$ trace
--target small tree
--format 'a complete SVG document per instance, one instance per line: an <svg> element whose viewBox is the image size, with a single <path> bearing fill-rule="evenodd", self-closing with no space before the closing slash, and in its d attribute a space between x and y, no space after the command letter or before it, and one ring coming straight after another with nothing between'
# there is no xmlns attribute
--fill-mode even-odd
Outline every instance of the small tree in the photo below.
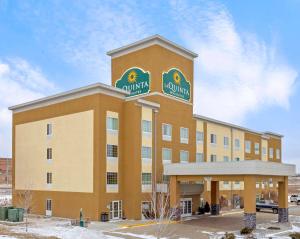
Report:
<svg viewBox="0 0 300 239"><path fill-rule="evenodd" d="M33 204L33 195L31 190L22 190L17 192L18 204L17 202L18 207L23 208L24 210L24 214L25 222L26 232L28 232L28 215L30 212L32 208Z"/></svg>

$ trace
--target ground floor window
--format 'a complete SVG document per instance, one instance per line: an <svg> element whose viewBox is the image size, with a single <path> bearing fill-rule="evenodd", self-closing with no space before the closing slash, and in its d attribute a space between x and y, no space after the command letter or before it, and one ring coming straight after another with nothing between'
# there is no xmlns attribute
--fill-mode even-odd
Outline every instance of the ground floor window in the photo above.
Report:
<svg viewBox="0 0 300 239"><path fill-rule="evenodd" d="M110 219L114 220L117 219L122 219L122 201L120 200L115 200L110 203Z"/></svg>
<svg viewBox="0 0 300 239"><path fill-rule="evenodd" d="M52 200L51 199L47 199L46 202L46 216L52 216Z"/></svg>
<svg viewBox="0 0 300 239"><path fill-rule="evenodd" d="M149 219L153 219L154 217L152 208L152 204L151 201L143 201L141 204L142 219L144 220Z"/></svg>

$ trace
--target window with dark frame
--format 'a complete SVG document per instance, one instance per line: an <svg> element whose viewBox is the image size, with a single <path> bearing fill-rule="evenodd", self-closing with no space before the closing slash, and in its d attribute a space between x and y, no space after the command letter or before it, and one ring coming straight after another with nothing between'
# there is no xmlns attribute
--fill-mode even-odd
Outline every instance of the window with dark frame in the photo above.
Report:
<svg viewBox="0 0 300 239"><path fill-rule="evenodd" d="M47 160L52 160L52 148L47 148Z"/></svg>
<svg viewBox="0 0 300 239"><path fill-rule="evenodd" d="M107 184L110 185L117 185L118 183L118 173L116 172L107 172Z"/></svg>
<svg viewBox="0 0 300 239"><path fill-rule="evenodd" d="M47 172L47 184L52 184L52 173L51 172Z"/></svg>
<svg viewBox="0 0 300 239"><path fill-rule="evenodd" d="M117 145L113 145L107 144L107 157L118 157L118 147Z"/></svg>

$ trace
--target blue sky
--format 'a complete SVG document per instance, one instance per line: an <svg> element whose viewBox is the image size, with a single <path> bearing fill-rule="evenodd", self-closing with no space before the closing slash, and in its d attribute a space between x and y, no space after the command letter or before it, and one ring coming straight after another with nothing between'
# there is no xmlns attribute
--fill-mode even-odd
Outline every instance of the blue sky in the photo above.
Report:
<svg viewBox="0 0 300 239"><path fill-rule="evenodd" d="M195 62L195 112L221 120L239 124L258 130L267 130L285 134L283 155L285 162L297 163L300 168L300 106L299 74L300 70L300 1L294 0L278 1L274 0L258 1L187 1L61 1L26 1L0 0L0 156L11 156L11 115L6 107L16 104L95 82L110 83L110 59L105 53L110 50L154 34L159 34L199 54L198 58Z"/></svg>

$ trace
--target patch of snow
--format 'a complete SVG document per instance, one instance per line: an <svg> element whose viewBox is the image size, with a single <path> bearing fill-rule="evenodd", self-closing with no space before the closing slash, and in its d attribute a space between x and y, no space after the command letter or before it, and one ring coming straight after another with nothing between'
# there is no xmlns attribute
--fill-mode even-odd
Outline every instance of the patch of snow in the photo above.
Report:
<svg viewBox="0 0 300 239"><path fill-rule="evenodd" d="M118 234L122 235L135 237L145 239L156 239L157 237L150 235L142 234L144 235L131 233L119 232L113 232L114 234ZM160 238L163 239L168 239L166 238Z"/></svg>

